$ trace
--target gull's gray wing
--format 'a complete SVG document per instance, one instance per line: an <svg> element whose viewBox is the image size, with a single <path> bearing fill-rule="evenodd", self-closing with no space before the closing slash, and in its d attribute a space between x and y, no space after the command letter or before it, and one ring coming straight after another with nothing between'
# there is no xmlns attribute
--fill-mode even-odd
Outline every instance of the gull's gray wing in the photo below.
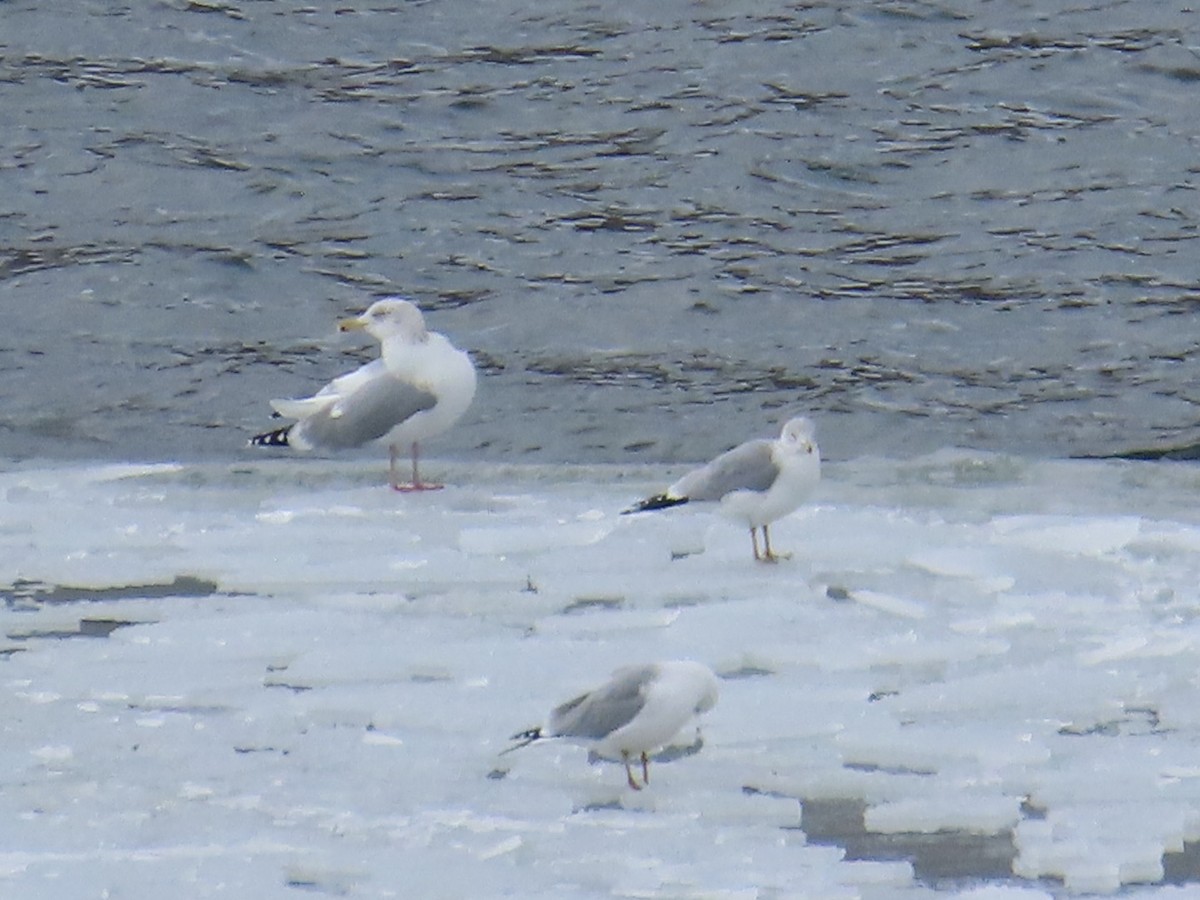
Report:
<svg viewBox="0 0 1200 900"><path fill-rule="evenodd" d="M779 469L772 456L773 441L760 439L744 443L717 457L707 464L686 474L669 489L668 495L700 501L716 501L732 491L741 490L763 492L769 489L778 476Z"/></svg>
<svg viewBox="0 0 1200 900"><path fill-rule="evenodd" d="M310 397L285 399L274 399L269 402L278 415L289 418L300 419L306 418L333 402L352 393L360 387L387 373L387 367L383 359L376 359L351 372L335 378Z"/></svg>
<svg viewBox="0 0 1200 900"><path fill-rule="evenodd" d="M657 668L653 665L625 667L616 671L612 680L600 688L577 697L555 708L550 715L549 730L553 736L600 740L626 725L641 711L645 703L644 689L657 674Z"/></svg>
<svg viewBox="0 0 1200 900"><path fill-rule="evenodd" d="M301 437L315 447L334 450L358 447L383 437L393 428L419 412L433 408L438 399L431 392L407 382L384 370L378 370L376 375L364 381L351 393L323 407L296 425Z"/></svg>
<svg viewBox="0 0 1200 900"><path fill-rule="evenodd" d="M373 380L380 377L387 372L386 362L381 358L377 358L352 371L335 378L313 396L318 397L324 397L329 395L346 396Z"/></svg>

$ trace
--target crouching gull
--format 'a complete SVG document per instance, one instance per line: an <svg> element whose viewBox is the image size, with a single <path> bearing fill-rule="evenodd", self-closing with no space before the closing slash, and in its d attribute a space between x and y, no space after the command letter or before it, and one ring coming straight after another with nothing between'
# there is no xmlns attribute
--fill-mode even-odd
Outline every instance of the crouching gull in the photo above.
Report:
<svg viewBox="0 0 1200 900"><path fill-rule="evenodd" d="M666 746L695 717L713 708L719 698L717 676L704 664L685 660L626 666L615 670L609 681L554 708L544 725L517 733L511 737L518 742L502 752L507 753L543 739L561 738L590 747L599 756L624 762L629 787L639 791L648 783L650 755ZM640 757L642 773L641 784L635 778L631 763Z"/></svg>
<svg viewBox="0 0 1200 900"><path fill-rule="evenodd" d="M722 514L749 527L755 561L774 562L780 559L771 548L768 525L798 508L813 492L820 478L820 456L813 422L804 416L786 421L778 440L758 439L746 442L722 454L703 466L688 472L665 491L641 501L623 512L628 513L657 510L697 501L716 501ZM761 528L764 548L760 551L757 532Z"/></svg>
<svg viewBox="0 0 1200 900"><path fill-rule="evenodd" d="M345 450L375 442L389 445L389 482L394 490L405 491L439 489L442 485L422 482L418 469L419 444L451 427L469 407L476 389L476 371L467 353L454 347L442 334L428 330L418 306L404 299L388 298L374 302L362 315L340 322L341 331L364 330L381 343L381 357L333 380L310 398L271 400L271 405L278 415L296 420L293 424L252 437L251 445L291 448L299 450ZM412 479L407 484L399 483L395 466L400 447L407 445L411 449Z"/></svg>

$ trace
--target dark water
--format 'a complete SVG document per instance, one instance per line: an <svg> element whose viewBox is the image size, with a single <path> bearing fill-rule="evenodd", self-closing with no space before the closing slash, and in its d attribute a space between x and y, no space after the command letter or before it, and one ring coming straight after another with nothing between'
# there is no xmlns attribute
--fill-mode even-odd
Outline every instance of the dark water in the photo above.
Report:
<svg viewBox="0 0 1200 900"><path fill-rule="evenodd" d="M0 0L0 354L0 457L238 458L246 435L269 424L267 398L311 391L368 352L335 334L334 320L387 292L418 298L434 326L474 352L484 374L474 410L429 451L444 456L540 461L695 460L805 409L818 417L827 456L906 455L952 444L1038 455L1109 453L1200 442L1197 358L1200 20L1176 2L679 2L344 2L334 5L255 0L61 4Z"/></svg>

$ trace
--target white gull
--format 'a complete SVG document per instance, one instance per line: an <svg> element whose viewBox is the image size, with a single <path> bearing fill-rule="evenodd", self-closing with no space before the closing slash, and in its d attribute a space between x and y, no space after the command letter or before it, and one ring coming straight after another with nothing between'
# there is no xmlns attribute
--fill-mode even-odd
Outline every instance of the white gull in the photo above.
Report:
<svg viewBox="0 0 1200 900"><path fill-rule="evenodd" d="M648 782L650 755L666 746L695 717L713 708L719 695L717 676L706 666L697 662L682 660L627 666L617 669L607 682L554 708L544 725L512 735L518 743L502 752L506 753L542 739L561 738L590 747L599 756L623 761L629 786L638 791ZM640 757L643 783L638 783L633 774L632 761Z"/></svg>
<svg viewBox="0 0 1200 900"><path fill-rule="evenodd" d="M755 561L775 562L779 558L771 548L768 525L797 509L813 492L820 479L820 455L813 422L804 416L787 421L777 440L759 439L746 442L722 454L703 466L690 471L663 492L645 499L623 512L628 513L657 510L697 501L717 502L722 515L749 526ZM760 553L757 530L762 530L763 548Z"/></svg>
<svg viewBox="0 0 1200 900"><path fill-rule="evenodd" d="M258 446L291 447L298 450L344 450L372 443L386 443L389 447L389 482L394 489L403 491L434 489L442 486L421 481L418 472L419 443L446 431L464 414L473 399L476 386L476 372L468 354L456 348L440 333L428 331L418 306L404 299L388 298L374 302L362 315L340 322L341 331L363 330L381 342L381 357L333 380L310 398L271 400L271 406L279 416L296 419L293 424L252 437L251 443ZM411 447L412 481L404 485L397 480L396 461L401 445Z"/></svg>

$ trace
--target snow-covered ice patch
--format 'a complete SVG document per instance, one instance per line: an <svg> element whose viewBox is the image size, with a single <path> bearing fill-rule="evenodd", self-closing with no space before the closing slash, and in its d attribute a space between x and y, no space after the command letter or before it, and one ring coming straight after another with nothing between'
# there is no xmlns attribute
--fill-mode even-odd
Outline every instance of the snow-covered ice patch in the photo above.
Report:
<svg viewBox="0 0 1200 900"><path fill-rule="evenodd" d="M770 567L750 561L743 531L700 509L640 518L618 515L639 492L613 468L444 467L449 488L427 496L400 496L379 485L364 464L281 461L244 466L16 467L0 475L7 516L0 529L2 768L0 783L0 884L15 897L156 893L221 884L226 896L557 896L1045 899L1071 893L1169 897L1200 889L1200 714L1195 699L1200 606L1200 524L1186 471L1164 464L1044 463L950 452L900 464L877 460L829 465L818 502L773 526L773 540L794 556ZM549 707L622 665L667 658L701 659L722 676L719 705L657 763L646 791L629 791L620 764L587 761L586 750L565 744L500 757L512 734L538 723Z"/></svg>

